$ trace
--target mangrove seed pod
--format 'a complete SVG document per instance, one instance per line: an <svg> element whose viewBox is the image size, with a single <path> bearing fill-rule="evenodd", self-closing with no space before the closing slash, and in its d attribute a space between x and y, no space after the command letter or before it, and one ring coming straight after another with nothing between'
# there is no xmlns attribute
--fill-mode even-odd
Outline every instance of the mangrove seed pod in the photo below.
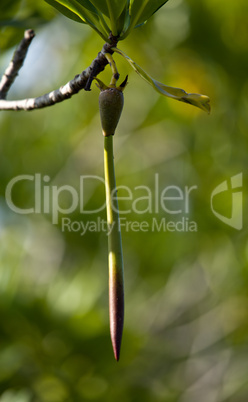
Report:
<svg viewBox="0 0 248 402"><path fill-rule="evenodd" d="M123 91L115 87L113 88L109 88L101 90L99 97L99 105L101 122L103 134L106 137L114 134L122 112L124 101L124 97L122 92Z"/></svg>
<svg viewBox="0 0 248 402"><path fill-rule="evenodd" d="M107 219L108 227L112 229L108 235L108 251L109 273L109 306L110 328L111 339L115 358L119 360L123 327L124 319L124 270L122 246L117 193L114 164L113 141L113 136L111 135L104 138L104 170L105 180L106 202Z"/></svg>

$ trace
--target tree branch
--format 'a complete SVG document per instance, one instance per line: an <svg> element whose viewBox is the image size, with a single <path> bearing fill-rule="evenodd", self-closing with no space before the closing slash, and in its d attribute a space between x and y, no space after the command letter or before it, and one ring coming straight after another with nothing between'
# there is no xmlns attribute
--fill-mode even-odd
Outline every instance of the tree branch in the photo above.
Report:
<svg viewBox="0 0 248 402"><path fill-rule="evenodd" d="M28 51L28 49L35 35L34 31L30 29L25 31L24 36L24 37L16 50L10 63L2 77L1 81L0 82L0 99L5 99L9 90L15 79L18 74L19 71L22 66Z"/></svg>
<svg viewBox="0 0 248 402"><path fill-rule="evenodd" d="M75 76L73 79L63 86L51 92L38 97L19 100L13 100L11 101L5 100L6 95L18 72L24 60L26 54L22 53L23 55L22 63L17 65L16 67L15 54L10 64L14 72L14 78L10 78L10 74L7 74L7 69L1 81L7 80L7 84L2 85L7 89L4 90L5 96L0 97L0 110L22 110L29 111L50 106L70 98L75 94L77 94L80 90L85 89L86 91L90 91L92 80L101 72L102 72L108 63L108 61L105 56L105 53L113 54L113 50L111 48L117 44L116 38L110 37L110 43L105 43L102 49L98 54L89 67L80 74ZM16 54L22 45L25 37L17 49ZM3 90L0 83L0 96L3 92ZM13 77L12 73L11 77Z"/></svg>

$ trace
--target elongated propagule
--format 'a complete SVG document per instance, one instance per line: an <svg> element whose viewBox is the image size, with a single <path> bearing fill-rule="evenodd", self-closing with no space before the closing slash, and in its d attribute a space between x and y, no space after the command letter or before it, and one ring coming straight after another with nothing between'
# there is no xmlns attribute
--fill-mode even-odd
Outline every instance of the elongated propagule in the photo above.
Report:
<svg viewBox="0 0 248 402"><path fill-rule="evenodd" d="M111 230L108 236L108 254L109 276L109 303L110 333L115 359L119 360L120 353L124 319L124 287L123 264L123 257L118 204L114 165L113 144L113 137L123 108L124 98L122 92L126 84L127 78L124 85L117 88L115 86L107 87L97 79L101 91L99 97L99 106L102 128L104 139L104 163L105 183L106 199L107 223Z"/></svg>
<svg viewBox="0 0 248 402"><path fill-rule="evenodd" d="M109 275L109 306L110 328L111 339L115 358L118 362L120 353L124 319L124 288L123 265L123 259L121 233L119 222L118 203L114 169L113 146L113 135L104 138L104 157L105 185L106 197L107 219L108 224L112 229L108 237L108 253Z"/></svg>

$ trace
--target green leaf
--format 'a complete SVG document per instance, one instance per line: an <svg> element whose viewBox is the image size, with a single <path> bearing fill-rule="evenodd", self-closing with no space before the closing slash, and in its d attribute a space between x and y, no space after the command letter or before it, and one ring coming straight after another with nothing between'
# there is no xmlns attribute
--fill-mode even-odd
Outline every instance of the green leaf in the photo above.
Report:
<svg viewBox="0 0 248 402"><path fill-rule="evenodd" d="M130 0L128 18L130 20L126 19L126 26L120 38L121 41L126 38L134 28L141 26L160 8L169 0Z"/></svg>
<svg viewBox="0 0 248 402"><path fill-rule="evenodd" d="M71 11L71 10L59 3L55 0L45 0L46 2L55 8L64 15L69 18L77 22L82 23L86 23L86 21L81 18L83 17L79 17L76 13Z"/></svg>
<svg viewBox="0 0 248 402"><path fill-rule="evenodd" d="M98 33L104 40L108 40L108 35L109 37L110 30L103 18L100 12L98 12L96 8L91 4L89 0L44 0L52 5L65 15L70 18L74 20L79 22L83 22L89 25L98 32ZM78 21L81 19L83 21Z"/></svg>
<svg viewBox="0 0 248 402"><path fill-rule="evenodd" d="M92 4L94 2L90 0L67 0L69 3L73 1L80 4L80 5L91 13L96 15L99 16L100 14L99 10Z"/></svg>
<svg viewBox="0 0 248 402"><path fill-rule="evenodd" d="M107 41L111 31L114 36L119 36L119 39L124 39L130 33L132 29L145 23L148 18L169 0L44 0L48 3L53 6L66 16L78 22L83 22L88 24L94 29ZM110 27L109 29L108 23L110 23Z"/></svg>
<svg viewBox="0 0 248 402"><path fill-rule="evenodd" d="M82 6L82 13L86 19L86 23L87 23L94 28L96 28L97 31L104 40L108 40L109 35L111 31L111 30L108 26L101 12L98 8L94 6L93 1L89 0L74 0L77 2ZM68 0L69 2L73 0Z"/></svg>
<svg viewBox="0 0 248 402"><path fill-rule="evenodd" d="M109 18L111 19L111 15L112 15L117 19L121 14L127 3L127 1L125 0L91 0L91 3L100 11Z"/></svg>
<svg viewBox="0 0 248 402"><path fill-rule="evenodd" d="M136 72L139 75L147 82L158 92L163 95L195 106L209 113L211 109L210 106L210 101L209 97L201 94L188 93L182 89L173 87L167 86L161 83L154 79L148 74L138 65L124 53L120 49L116 48L112 48L115 52L119 54L125 58Z"/></svg>
<svg viewBox="0 0 248 402"><path fill-rule="evenodd" d="M155 12L165 4L168 0L142 0L144 1L136 0L131 0L130 3L130 11L129 11L131 19L131 26L134 27L139 25L143 23L149 19Z"/></svg>
<svg viewBox="0 0 248 402"><path fill-rule="evenodd" d="M104 0L106 1L100 0L91 0L91 1L98 10L110 19L111 25L111 30L113 35L116 36L118 35L118 20L120 16L125 8L127 4L127 0Z"/></svg>
<svg viewBox="0 0 248 402"><path fill-rule="evenodd" d="M119 17L117 21L117 27L118 35L120 36L120 40L124 39L124 34L128 29L130 25L129 5L127 2L126 6L123 11Z"/></svg>

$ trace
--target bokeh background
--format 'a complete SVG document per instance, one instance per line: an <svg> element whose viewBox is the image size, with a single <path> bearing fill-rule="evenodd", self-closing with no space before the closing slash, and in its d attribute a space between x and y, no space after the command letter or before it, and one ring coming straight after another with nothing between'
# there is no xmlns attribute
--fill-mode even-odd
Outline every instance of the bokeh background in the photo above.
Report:
<svg viewBox="0 0 248 402"><path fill-rule="evenodd" d="M173 185L181 188L197 186L190 196L190 212L171 216L162 211L138 215L134 213L122 215L130 221L151 222L153 218L177 221L186 217L197 224L197 231L123 231L126 305L124 334L120 362L114 361L109 334L108 303L107 239L104 232L87 232L83 237L77 232L62 231L62 213L56 226L50 213L22 215L14 213L6 204L5 191L10 180L19 175L34 175L49 176L48 186L72 185L79 193L79 181L82 174L103 177L103 142L98 111L98 89L93 85L91 93L82 91L71 99L52 107L32 112L0 112L0 401L5 402L119 401L124 402L248 402L248 253L247 232L248 98L248 4L246 0L171 0L145 24L118 46L156 79L166 84L209 95L213 112L209 115L188 105L162 97L141 79L119 55L114 56L122 78L129 74L129 83L125 93L125 106L115 139L115 157L117 184L132 189L142 185L154 189L154 176L158 175L161 189ZM23 67L9 95L9 99L37 96L63 85L88 66L102 47L103 41L89 27L75 23L58 14L42 0L36 1L1 1L0 69L2 74L11 59L15 47L26 28L35 28L36 34ZM214 187L238 173L243 173L243 229L237 230L224 224L211 212L210 199ZM15 186L14 201L19 207L28 208L34 205L34 185L26 181ZM92 209L104 203L104 187L95 181L85 189L84 200L86 209ZM226 216L231 216L231 190L216 198L215 210ZM66 215L73 221L106 219L104 210L98 214L83 215L78 208ZM71 200L65 193L60 205L66 208ZM100 78L107 83L111 74L107 68ZM170 209L177 209L179 203L171 201ZM121 207L128 209L129 203L122 200ZM119 195L128 195L120 190Z"/></svg>

